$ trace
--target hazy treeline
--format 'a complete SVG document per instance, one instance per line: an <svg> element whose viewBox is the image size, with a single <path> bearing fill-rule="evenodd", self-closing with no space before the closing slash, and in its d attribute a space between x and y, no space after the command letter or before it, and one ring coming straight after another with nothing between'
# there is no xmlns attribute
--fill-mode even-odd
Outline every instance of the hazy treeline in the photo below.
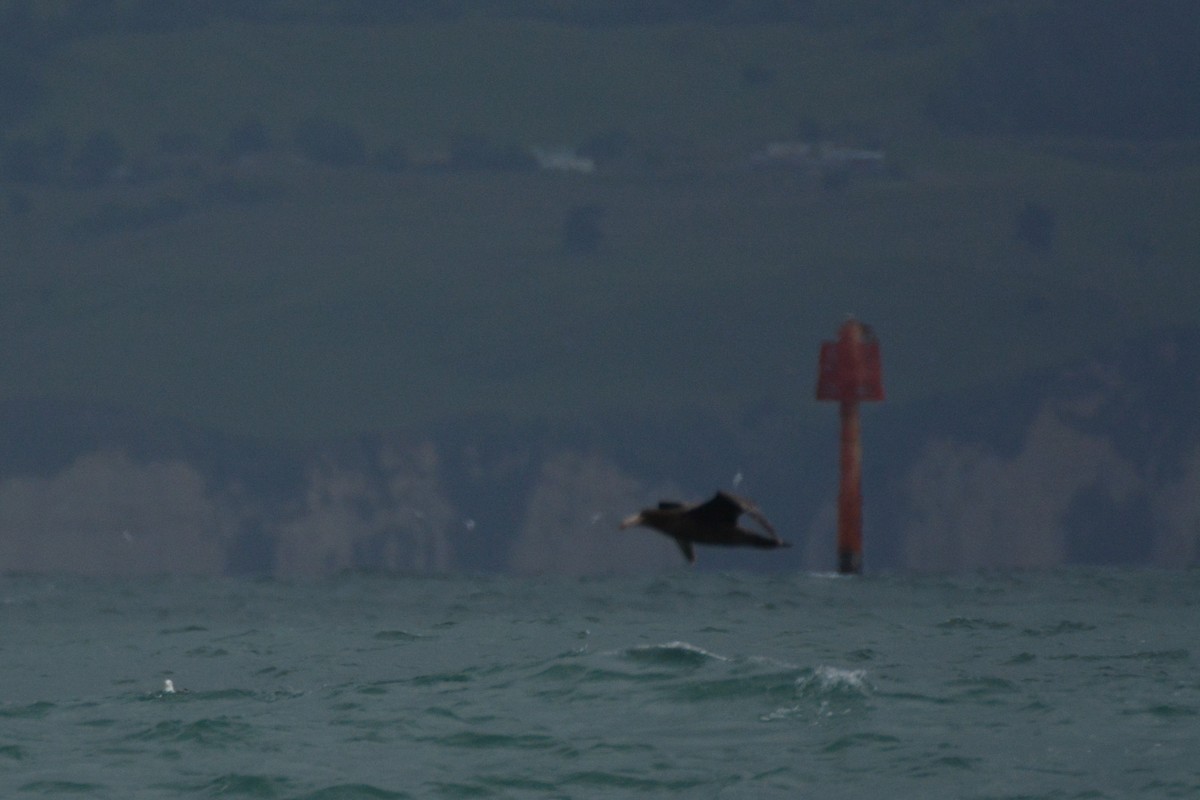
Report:
<svg viewBox="0 0 1200 800"><path fill-rule="evenodd" d="M1200 6L1168 0L1098 0L1086 3L1060 0L1006 4L983 16L982 48L964 58L956 81L931 96L930 111L937 121L952 128L980 132L1024 134L1078 134L1149 138L1195 135L1200 129L1200 88ZM932 40L942 37L959 4L946 0L860 4L813 0L630 0L598 3L576 0L552 4L528 0L509 0L488 4L486 11L465 0L413 0L393 3L363 2L320 3L301 0L265 0L253 3L219 0L167 4L153 0L88 0L51 4L13 0L0 4L0 130L36 106L43 89L37 77L36 60L50 48L83 37L105 34L193 29L221 20L263 24L387 25L472 16L536 18L571 25L626 25L704 22L715 24L762 24L788 22L826 27L881 20L891 32L878 43L887 47L889 39Z"/></svg>
<svg viewBox="0 0 1200 800"><path fill-rule="evenodd" d="M616 534L618 517L661 496L695 500L722 486L751 494L797 547L774 555L703 552L700 568L828 568L832 555L836 414L816 426L792 401L797 391L779 343L814 339L794 319L841 312L845 286L880 287L850 307L923 322L887 343L899 383L925 382L924 400L866 411L869 568L959 568L1077 563L1196 564L1200 532L1200 442L1195 331L1159 333L1060 369L1014 376L1053 329L1065 354L1143 327L1141 312L1173 299L1187 325L1193 164L1146 173L1029 161L1025 147L1159 152L1144 140L1197 134L1196 9L1188 3L1026 2L980 5L944 0L848 3L835 0L393 2L0 1L0 222L21 278L5 289L12 347L6 390L0 413L0 569L321 574L342 569L596 571L679 566L678 552L649 533ZM676 25L650 36L651 72L664 73L693 34L718 79L685 100L693 115L655 112L634 125L619 112L576 126L576 152L629 164L622 181L530 179L532 141L504 141L493 108L468 124L449 122L419 137L354 116L320 108L321 85L274 110L246 104L206 118L170 117L171 130L137 97L127 118L57 109L54 101L79 96L61 65L88 36L122 56L122 88L146 68L123 54L144 33L212 29L248 52L267 26L360 26L353 34L440 18L471 18L462 28L486 36L492 20L535 19L536 42L579 42L577 26ZM905 150L877 107L878 63L896 64L910 138L926 135L932 117L954 147L985 151L977 167L923 165L846 185L849 174L751 165L752 149L794 135L802 148L846 134L849 145ZM644 418L599 418L589 407L561 425L465 417L439 407L436 427L393 430L436 405L471 393L440 380L448 362L498 379L479 383L531 419L562 404L557 395L584 365L633 401L652 379L664 401L644 401ZM811 67L778 54L759 60L748 48L732 60L718 41L765 42L717 27L778 22L836 31L820 45L855 55L828 72L868 98L863 112L839 112L786 88ZM354 439L290 446L84 404L55 406L41 392L94 396L100 384L111 401L136 405L154 395L164 415L248 409L209 424L263 425L287 396L290 436L350 408L330 429L375 431ZM736 371L744 379L783 375L787 384L698 409L683 406ZM1019 142L1005 153L957 132L1079 136L1078 141ZM715 124L737 116L707 102L723 86L725 108L784 109L759 116L747 135ZM719 301L731 320L754 320L754 334L700 318L695 309ZM1002 369L1005 385L964 393L963 384ZM512 305L512 316L478 315L476 335L457 316ZM356 397L363 389L399 411L383 416ZM471 109L497 93L477 75ZM696 88L664 85L649 106ZM612 80L647 73L634 58ZM745 258L769 265L730 278ZM412 287L462 287L416 298ZM426 176L417 169L486 173ZM540 87L526 108L546 108ZM155 86L160 101L179 83Z"/></svg>
<svg viewBox="0 0 1200 800"><path fill-rule="evenodd" d="M52 3L12 0L0 4L0 180L20 182L63 180L90 186L126 160L125 145L109 131L95 130L82 141L68 141L60 131L10 138L4 131L34 112L48 90L39 74L39 63L52 49L79 39L109 34L197 29L222 20L268 25L391 25L465 17L541 19L564 25L647 25L695 21L731 25L781 22L825 28L857 24L887 32L874 40L877 48L942 40L963 10L949 0L861 4L806 0L622 0L613 3L567 2L552 4L521 0L489 4L485 12L468 2L328 3L281 0L247 3L218 0L183 3L122 0ZM927 114L947 131L1025 135L1048 134L1146 139L1195 136L1200 129L1200 6L1163 0L1135 3L1118 0L1090 2L1034 2L1007 4L974 16L969 35L979 44L965 48L957 72L929 95ZM300 114L289 131L270 131L255 117L246 118L226 132L224 155L231 158L290 143L314 162L339 166L373 163L392 169L409 165L403 146L387 146L370 153L361 133L342 120ZM525 146L490 141L478 133L450 143L450 162L470 168L532 169L535 161ZM582 148L590 156L612 154L613 131ZM748 66L743 79L751 83L771 82L771 71ZM164 140L160 147L165 153L189 144Z"/></svg>
<svg viewBox="0 0 1200 800"><path fill-rule="evenodd" d="M461 420L438 429L378 434L303 448L237 438L112 411L11 403L5 406L0 441L0 569L118 574L169 572L314 576L349 570L587 574L685 568L671 543L650 531L617 531L620 517L661 498L699 499L719 487L751 494L795 548L768 554L703 548L699 569L830 569L833 563L836 423L800 425L769 413L730 426L711 419L607 421L588 430L514 427L500 419ZM1200 564L1200 425L1191 413L1200 401L1200 330L1160 332L1015 386L947 396L932 404L864 411L867 564L871 570L955 570L994 567L1041 568L1070 564L1185 566Z"/></svg>
<svg viewBox="0 0 1200 800"><path fill-rule="evenodd" d="M499 19L516 17L540 19L568 24L598 24L609 25L705 22L720 24L764 24L795 21L820 26L848 24L866 18L882 16L900 21L911 17L926 22L955 5L954 0L893 0L863 4L824 0L612 0L600 4L589 0L559 0L550 4L541 0L497 0L484 5L469 0L402 0L394 3L374 0L343 0L334 4L315 0L260 0L251 4L230 0L196 0L186 3L163 3L156 0L67 0L61 3L40 3L35 0L8 0L0 4L0 18L45 42L62 37L100 32L184 30L224 19L266 24L293 23L373 25L482 16Z"/></svg>

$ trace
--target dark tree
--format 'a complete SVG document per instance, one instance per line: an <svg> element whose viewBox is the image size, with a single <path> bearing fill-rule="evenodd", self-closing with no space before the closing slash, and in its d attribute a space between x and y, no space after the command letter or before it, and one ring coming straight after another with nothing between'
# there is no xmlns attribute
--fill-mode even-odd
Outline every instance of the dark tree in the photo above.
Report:
<svg viewBox="0 0 1200 800"><path fill-rule="evenodd" d="M562 237L563 247L566 252L573 255L592 253L599 248L604 238L600 225L604 212L602 207L592 204L573 206L568 212L563 225Z"/></svg>
<svg viewBox="0 0 1200 800"><path fill-rule="evenodd" d="M271 141L267 129L259 117L253 115L244 119L232 128L227 137L224 151L227 158L236 159L261 153L271 148Z"/></svg>

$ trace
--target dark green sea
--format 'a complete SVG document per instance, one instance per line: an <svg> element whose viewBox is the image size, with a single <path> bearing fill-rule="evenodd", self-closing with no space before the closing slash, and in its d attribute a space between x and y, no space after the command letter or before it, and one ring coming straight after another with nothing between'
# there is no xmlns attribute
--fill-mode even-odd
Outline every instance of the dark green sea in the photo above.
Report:
<svg viewBox="0 0 1200 800"><path fill-rule="evenodd" d="M0 577L0 797L175 798L579 798L606 797L771 798L1200 798L1200 572L1093 570L948 576L787 576L717 575L683 571L666 576L582 580L351 575L322 582L175 579L125 581L36 576Z"/></svg>

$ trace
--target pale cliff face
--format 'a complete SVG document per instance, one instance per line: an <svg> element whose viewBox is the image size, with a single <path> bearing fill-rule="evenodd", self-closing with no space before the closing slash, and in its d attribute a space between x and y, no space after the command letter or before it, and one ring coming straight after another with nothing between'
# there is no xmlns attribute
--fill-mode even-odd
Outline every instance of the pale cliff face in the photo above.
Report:
<svg viewBox="0 0 1200 800"><path fill-rule="evenodd" d="M946 440L929 442L908 472L906 483L912 514L905 528L905 565L915 569L952 570L997 567L1032 568L1054 566L1065 562L1067 533L1062 520L1079 492L1098 483L1104 490L1119 498L1142 486L1133 466L1122 461L1105 438L1076 431L1061 419L1053 402L1047 402L1026 433L1021 451L1007 459L981 448Z"/></svg>
<svg viewBox="0 0 1200 800"><path fill-rule="evenodd" d="M522 526L511 551L510 566L514 571L524 574L615 574L666 569L679 564L676 546L661 537L617 530L624 513L645 503L646 490L638 481L602 457L562 452L546 460L530 497Z"/></svg>
<svg viewBox="0 0 1200 800"><path fill-rule="evenodd" d="M138 463L118 449L84 453L60 472L48 477L12 477L0 482L0 564L4 570L127 576L162 573L220 574L223 569L231 520L219 505L208 497L205 479L193 467L178 459Z"/></svg>

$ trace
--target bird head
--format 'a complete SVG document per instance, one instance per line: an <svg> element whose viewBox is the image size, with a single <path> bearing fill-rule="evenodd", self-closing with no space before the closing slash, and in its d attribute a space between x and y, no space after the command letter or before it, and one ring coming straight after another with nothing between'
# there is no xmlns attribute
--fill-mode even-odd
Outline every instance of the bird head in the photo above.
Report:
<svg viewBox="0 0 1200 800"><path fill-rule="evenodd" d="M640 526L645 524L645 519L644 512L639 512L626 518L621 521L619 528L621 531L632 527Z"/></svg>
<svg viewBox="0 0 1200 800"><path fill-rule="evenodd" d="M673 521L678 517L681 504L675 502L663 501L655 508L646 508L635 514L624 519L619 526L621 530L637 526L649 528L667 532L671 530Z"/></svg>

